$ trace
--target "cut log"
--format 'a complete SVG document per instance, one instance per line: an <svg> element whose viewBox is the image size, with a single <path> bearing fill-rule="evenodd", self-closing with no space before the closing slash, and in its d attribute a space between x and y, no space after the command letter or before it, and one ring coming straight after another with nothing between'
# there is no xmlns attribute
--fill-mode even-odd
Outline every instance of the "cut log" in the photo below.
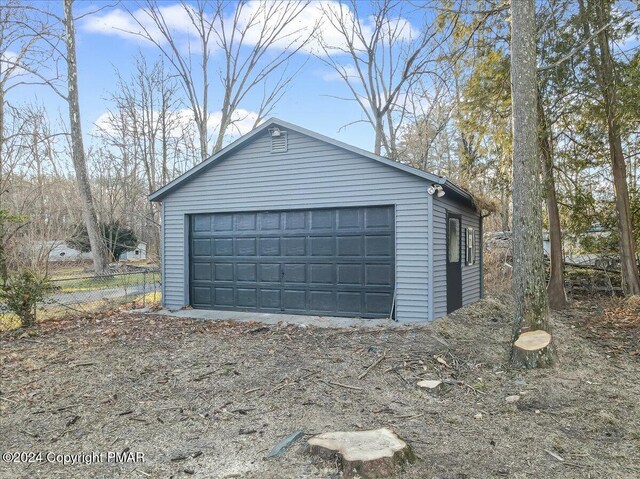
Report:
<svg viewBox="0 0 640 479"><path fill-rule="evenodd" d="M417 383L419 387L424 389L433 394L439 394L444 388L444 383L439 380L422 380Z"/></svg>
<svg viewBox="0 0 640 479"><path fill-rule="evenodd" d="M376 430L345 432L329 432L314 436L308 440L309 452L313 455L326 458L333 458L337 457L340 461L343 473L343 478L348 479L358 477L365 479L390 477L394 475L398 466L415 461L415 456L409 445L398 437L394 432L386 428Z"/></svg>
<svg viewBox="0 0 640 479"><path fill-rule="evenodd" d="M552 339L551 334L543 330L535 330L522 333L513 344L511 361L513 365L526 368L536 368L550 366L553 362Z"/></svg>

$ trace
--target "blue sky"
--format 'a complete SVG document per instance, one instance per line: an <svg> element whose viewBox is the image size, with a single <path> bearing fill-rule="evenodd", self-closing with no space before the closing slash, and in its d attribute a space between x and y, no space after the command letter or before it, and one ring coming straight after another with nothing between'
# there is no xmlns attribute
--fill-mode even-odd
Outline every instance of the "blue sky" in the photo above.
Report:
<svg viewBox="0 0 640 479"><path fill-rule="evenodd" d="M81 111L85 137L91 132L94 124L111 107L107 97L116 89L116 69L125 79L130 76L135 56L139 51L151 62L162 57L157 48L148 42L123 33L119 28L126 14L125 7L135 11L137 3L124 1L115 8L107 8L78 21L76 25ZM296 55L292 68L304 65L283 98L276 107L273 115L285 120L368 150L373 149L373 135L368 124L361 123L341 128L345 125L364 118L360 108L354 101L341 101L330 96L349 97L349 91L331 69L309 53L301 52ZM66 105L45 87L23 87L15 91L21 100L31 101L35 99L44 104L53 120L67 115ZM86 11L96 10L96 3L76 2L74 14L78 16ZM221 101L214 82L211 91L212 100L209 110L214 113ZM252 112L258 106L256 98L249 98L241 107ZM55 2L48 5L58 14L60 9ZM164 7L177 4L176 2L167 1L160 4ZM212 63L222 60L214 54Z"/></svg>

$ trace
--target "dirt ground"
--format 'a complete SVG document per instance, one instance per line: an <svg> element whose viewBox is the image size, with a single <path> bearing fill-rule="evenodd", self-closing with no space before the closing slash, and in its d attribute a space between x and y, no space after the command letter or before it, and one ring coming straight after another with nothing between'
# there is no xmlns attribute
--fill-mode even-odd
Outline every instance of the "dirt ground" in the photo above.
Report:
<svg viewBox="0 0 640 479"><path fill-rule="evenodd" d="M559 357L557 366L549 370L521 371L507 369L506 360L512 310L504 299L489 298L428 326L367 329L327 329L187 320L128 313L43 323L28 334L12 332L1 335L0 451L67 454L102 452L144 453L144 463L63 465L44 462L0 464L1 478L117 478L121 477L280 478L340 478L336 462L319 462L304 452L307 435L336 430L391 428L412 446L419 460L398 473L400 478L640 478L640 321L637 310L615 301L575 303L571 310L555 317L554 331ZM440 378L458 381L436 398L416 387L417 379ZM265 458L277 441L298 430L307 434L281 457ZM384 353L384 358L362 380L357 378ZM504 398L519 394L520 400L510 403Z"/></svg>

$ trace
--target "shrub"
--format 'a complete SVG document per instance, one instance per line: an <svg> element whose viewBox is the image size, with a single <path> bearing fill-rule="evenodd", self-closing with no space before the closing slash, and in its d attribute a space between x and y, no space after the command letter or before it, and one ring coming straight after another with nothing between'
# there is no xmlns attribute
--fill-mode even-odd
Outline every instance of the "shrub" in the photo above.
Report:
<svg viewBox="0 0 640 479"><path fill-rule="evenodd" d="M139 242L133 230L116 221L112 223L101 223L99 225L102 238L111 256L110 260L118 261L122 253L133 250L138 246ZM80 224L72 236L66 242L67 246L74 248L82 252L91 252L90 242L87 230L85 224Z"/></svg>
<svg viewBox="0 0 640 479"><path fill-rule="evenodd" d="M35 323L38 303L45 299L47 295L51 290L51 284L47 278L29 270L25 270L12 276L6 286L0 290L0 301L4 303L4 307L18 316L21 322L21 327L32 327Z"/></svg>

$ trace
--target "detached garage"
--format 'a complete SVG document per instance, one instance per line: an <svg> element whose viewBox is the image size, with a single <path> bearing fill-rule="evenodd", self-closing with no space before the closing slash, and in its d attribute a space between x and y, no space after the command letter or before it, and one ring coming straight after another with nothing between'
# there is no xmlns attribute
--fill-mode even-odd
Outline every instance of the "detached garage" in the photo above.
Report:
<svg viewBox="0 0 640 479"><path fill-rule="evenodd" d="M189 305L193 308L371 318L393 317L400 322L429 321L479 299L482 294L481 257L481 218L469 194L444 178L403 165L280 120L271 119L150 196L162 206L162 242L163 304L171 310Z"/></svg>

